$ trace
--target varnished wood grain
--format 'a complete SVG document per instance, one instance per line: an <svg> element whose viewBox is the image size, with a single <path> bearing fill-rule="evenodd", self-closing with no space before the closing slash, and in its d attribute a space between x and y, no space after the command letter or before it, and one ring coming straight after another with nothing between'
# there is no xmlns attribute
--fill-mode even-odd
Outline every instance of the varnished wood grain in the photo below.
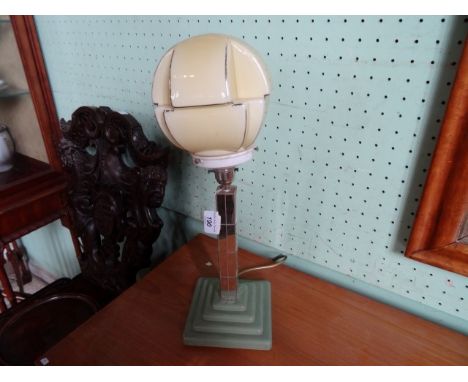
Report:
<svg viewBox="0 0 468 382"><path fill-rule="evenodd" d="M454 85L451 93L443 123L420 204L409 240L405 255L411 258L455 272L467 275L468 263L468 256L462 254L468 250L462 248L468 244L452 245L461 239L462 228L468 218L468 69L468 44L465 43L464 51L462 55ZM449 253L442 249L451 245Z"/></svg>
<svg viewBox="0 0 468 382"><path fill-rule="evenodd" d="M10 17L17 44L34 107L49 161L52 167L57 170L61 170L61 163L56 150L61 134L55 105L39 41L33 16L29 15L19 15Z"/></svg>
<svg viewBox="0 0 468 382"><path fill-rule="evenodd" d="M444 247L423 251L415 252L412 256L412 258L423 261L423 262L452 271L456 272L465 276L468 276L468 245L465 243L453 243Z"/></svg>
<svg viewBox="0 0 468 382"><path fill-rule="evenodd" d="M271 351L262 351L193 347L183 346L182 334L194 287L198 276L216 276L216 267L206 265L208 261L215 263L216 241L200 234L149 274L46 353L52 365L310 365L468 365L468 337L342 288L284 266L271 270L248 274L248 278L269 279L272 285L273 346ZM240 268L263 263L263 259L241 250L239 254Z"/></svg>
<svg viewBox="0 0 468 382"><path fill-rule="evenodd" d="M58 218L65 213L65 207L64 192L67 185L65 177L60 173L54 170L47 164L17 153L14 159L14 167L7 172L0 174L0 241L5 243L10 242Z"/></svg>

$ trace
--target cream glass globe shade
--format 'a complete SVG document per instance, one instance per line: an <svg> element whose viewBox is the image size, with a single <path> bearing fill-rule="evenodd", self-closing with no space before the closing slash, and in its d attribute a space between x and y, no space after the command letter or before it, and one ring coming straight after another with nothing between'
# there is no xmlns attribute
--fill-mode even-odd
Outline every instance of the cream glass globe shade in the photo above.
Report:
<svg viewBox="0 0 468 382"><path fill-rule="evenodd" d="M263 123L271 87L266 68L260 57L245 43L229 36L217 34L207 34L190 38L175 45L162 57L155 72L152 93L156 117L160 127L166 136L174 145L191 153L195 164L209 168L231 167L249 160L252 156L253 145Z"/></svg>

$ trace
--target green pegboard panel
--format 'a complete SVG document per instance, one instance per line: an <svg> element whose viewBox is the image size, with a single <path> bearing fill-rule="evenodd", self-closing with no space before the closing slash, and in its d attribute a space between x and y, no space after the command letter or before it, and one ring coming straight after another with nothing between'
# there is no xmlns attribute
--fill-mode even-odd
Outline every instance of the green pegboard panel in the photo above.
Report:
<svg viewBox="0 0 468 382"><path fill-rule="evenodd" d="M468 28L466 18L451 16L320 16L218 16L73 17L37 16L36 22L59 116L67 119L79 105L107 105L115 109L132 113L141 123L150 139L164 139L157 128L151 101L151 82L156 65L166 50L179 41L194 35L211 32L237 36L256 48L265 60L271 73L273 88L266 124L257 141L258 148L253 161L241 167L237 175L239 190L239 232L242 236L406 297L468 321L468 278L407 259L403 256ZM193 166L188 155L174 149L165 207L200 220L204 209L213 209L216 184L211 174Z"/></svg>

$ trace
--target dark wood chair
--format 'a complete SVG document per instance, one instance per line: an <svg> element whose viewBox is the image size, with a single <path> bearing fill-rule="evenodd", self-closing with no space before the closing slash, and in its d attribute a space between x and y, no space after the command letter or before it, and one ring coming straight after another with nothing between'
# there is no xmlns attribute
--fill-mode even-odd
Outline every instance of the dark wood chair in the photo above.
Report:
<svg viewBox="0 0 468 382"><path fill-rule="evenodd" d="M168 151L146 138L139 123L129 114L118 113L107 107L80 107L73 113L71 121L61 121L63 136L59 146L59 153L69 180L68 203L71 230L82 273L73 279L59 279L12 308L0 315L0 364L21 365L33 364L44 352L128 287L135 282L137 272L150 265L153 244L160 234L163 224L156 211L163 201L167 176Z"/></svg>

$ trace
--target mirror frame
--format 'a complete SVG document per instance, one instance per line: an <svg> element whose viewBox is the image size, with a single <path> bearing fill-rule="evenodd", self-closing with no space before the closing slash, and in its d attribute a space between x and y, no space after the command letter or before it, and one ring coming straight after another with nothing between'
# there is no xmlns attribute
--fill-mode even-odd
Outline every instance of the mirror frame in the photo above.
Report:
<svg viewBox="0 0 468 382"><path fill-rule="evenodd" d="M468 276L468 140L468 43L466 40L464 49L449 100L441 129L419 207L405 254L407 257L466 276Z"/></svg>
<svg viewBox="0 0 468 382"><path fill-rule="evenodd" d="M62 169L61 162L56 149L61 136L60 126L49 80L41 49L33 16L31 15L22 15L18 16L10 16L10 18L24 70L36 114L44 143L49 163L54 170L61 171Z"/></svg>

